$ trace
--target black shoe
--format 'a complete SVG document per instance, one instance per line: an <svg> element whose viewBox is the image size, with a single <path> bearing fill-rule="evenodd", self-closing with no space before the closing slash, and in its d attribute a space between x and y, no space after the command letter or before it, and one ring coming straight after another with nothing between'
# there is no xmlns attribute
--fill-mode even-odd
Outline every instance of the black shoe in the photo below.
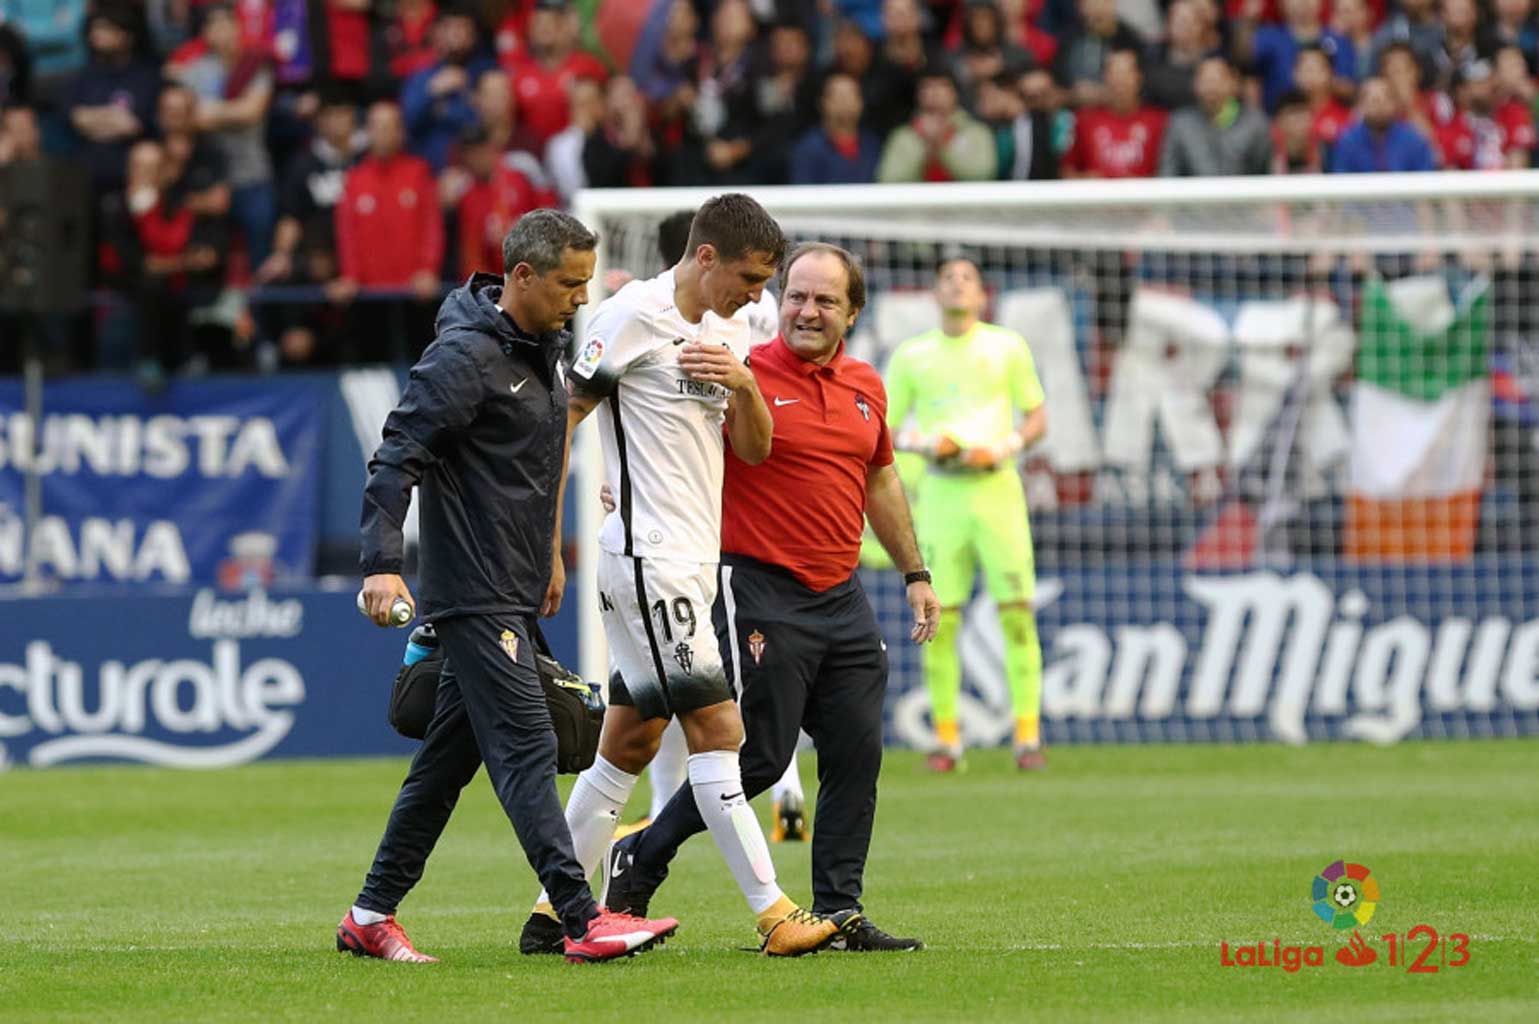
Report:
<svg viewBox="0 0 1539 1024"><path fill-rule="evenodd" d="M560 922L542 913L535 912L531 914L524 927L519 940L519 950L523 955L546 954L562 955L565 951L563 926Z"/></svg>
<svg viewBox="0 0 1539 1024"><path fill-rule="evenodd" d="M788 792L783 799L775 802L773 812L774 823L772 829L771 842L787 841L792 842L806 841L810 830L806 827L804 803L800 795Z"/></svg>
<svg viewBox="0 0 1539 1024"><path fill-rule="evenodd" d="M864 952L903 952L924 950L924 943L916 938L898 938L890 935L865 918L861 918L851 929L833 939L827 948L831 951Z"/></svg>
<svg viewBox="0 0 1539 1024"><path fill-rule="evenodd" d="M634 855L645 829L613 843L605 861L605 886L601 903L612 911L646 918L650 900L667 875L666 868L656 876L649 876L636 866Z"/></svg>

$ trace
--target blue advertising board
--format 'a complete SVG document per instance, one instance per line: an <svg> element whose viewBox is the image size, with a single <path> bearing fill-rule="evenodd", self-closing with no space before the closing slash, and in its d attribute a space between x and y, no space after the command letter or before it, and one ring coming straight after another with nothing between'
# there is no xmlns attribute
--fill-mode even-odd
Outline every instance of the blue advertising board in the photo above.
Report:
<svg viewBox="0 0 1539 1024"><path fill-rule="evenodd" d="M1039 580L1037 607L1044 654L1043 727L1047 742L1309 741L1351 739L1382 743L1418 738L1536 735L1539 727L1539 562L1485 557L1455 566L1387 567L1342 564L1242 572L1194 572L1173 559L1086 568ZM991 604L980 596L961 636L965 679L961 716L964 735L979 746L1008 742L1012 721L1002 644ZM898 584L887 574L867 574L867 588L877 602L893 667L888 703L888 742L928 746L928 703Z"/></svg>
<svg viewBox="0 0 1539 1024"><path fill-rule="evenodd" d="M1310 571L1192 572L1174 561L1076 571L1040 580L1038 602L1044 651L1043 732L1048 742L1320 741L1539 735L1539 591L1539 565L1484 559L1459 567L1404 569L1337 567ZM206 588L171 593L100 591L7 601L0 622L0 765L39 766L121 759L178 767L218 767L269 757L401 755L415 747L389 730L385 705L408 633L374 627L355 612L353 590L300 589L230 593ZM987 601L979 600L963 632L963 732L973 746L1008 742L1012 723L999 634ZM867 574L891 655L887 742L899 745L928 745L928 700L892 574ZM543 626L559 658L575 662L577 593L570 591L560 616Z"/></svg>
<svg viewBox="0 0 1539 1024"><path fill-rule="evenodd" d="M222 767L266 757L310 757L408 754L417 745L394 734L386 720L387 699L410 631L375 627L355 611L353 591L310 589L230 594L207 588L171 594L60 596L6 602L0 628L0 765L36 767L109 760L192 768ZM576 648L570 613L543 625L557 654Z"/></svg>
<svg viewBox="0 0 1539 1024"><path fill-rule="evenodd" d="M211 583L239 587L307 579L313 572L320 517L320 479L333 389L315 378L265 380L215 379L177 382L160 395L150 395L125 380L81 379L48 384L40 424L26 414L20 382L0 379L0 585L23 578L30 564L39 578L60 583ZM23 520L25 473L35 468L42 483L42 517L28 529Z"/></svg>

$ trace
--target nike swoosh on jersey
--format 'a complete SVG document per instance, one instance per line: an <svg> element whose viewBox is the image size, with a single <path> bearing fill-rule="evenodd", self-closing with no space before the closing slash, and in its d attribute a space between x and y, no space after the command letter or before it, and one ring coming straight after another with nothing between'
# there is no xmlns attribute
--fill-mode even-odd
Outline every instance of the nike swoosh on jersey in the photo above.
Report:
<svg viewBox="0 0 1539 1024"><path fill-rule="evenodd" d="M786 406L791 404L795 404L801 401L800 399L783 399L779 397L774 397L774 405L777 407Z"/></svg>
<svg viewBox="0 0 1539 1024"><path fill-rule="evenodd" d="M735 793L722 795L720 799L724 802L736 799L740 797L744 796L744 791L741 790Z"/></svg>
<svg viewBox="0 0 1539 1024"><path fill-rule="evenodd" d="M529 378L526 377L517 384L510 384L509 389L511 393L516 394L527 384Z"/></svg>

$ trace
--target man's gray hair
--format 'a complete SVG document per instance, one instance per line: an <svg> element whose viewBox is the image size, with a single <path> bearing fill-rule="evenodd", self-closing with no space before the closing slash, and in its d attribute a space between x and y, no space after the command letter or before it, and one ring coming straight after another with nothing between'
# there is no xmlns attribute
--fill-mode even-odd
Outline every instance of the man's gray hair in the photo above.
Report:
<svg viewBox="0 0 1539 1024"><path fill-rule="evenodd" d="M599 237L573 216L555 209L538 209L522 215L505 236L502 246L504 276L508 276L519 263L528 263L537 274L545 274L560 266L568 249L583 252L595 250Z"/></svg>

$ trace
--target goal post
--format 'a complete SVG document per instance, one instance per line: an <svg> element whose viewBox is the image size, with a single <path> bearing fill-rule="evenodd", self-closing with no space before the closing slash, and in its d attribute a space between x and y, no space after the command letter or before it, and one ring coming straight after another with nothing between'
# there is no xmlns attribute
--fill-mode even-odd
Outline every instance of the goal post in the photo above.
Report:
<svg viewBox="0 0 1539 1024"><path fill-rule="evenodd" d="M869 296L849 349L880 368L900 341L940 323L930 289L939 258L964 253L979 263L992 300L985 317L1026 337L1047 395L1048 436L1022 463L1036 549L1037 608L1044 651L1044 734L1047 742L1362 739L1539 733L1539 171L748 189L797 241L817 239L845 246L863 261ZM657 223L720 192L717 188L581 191L573 209L602 239L587 314L603 300L607 271L655 275ZM963 730L971 745L1004 742L1010 725L998 621L980 582L963 631ZM889 643L888 742L923 744L928 706L916 653L906 638L902 584L874 558L862 575ZM578 560L574 577L584 675L605 679L608 663L596 598L597 483L603 472L595 430L583 426L573 441Z"/></svg>

